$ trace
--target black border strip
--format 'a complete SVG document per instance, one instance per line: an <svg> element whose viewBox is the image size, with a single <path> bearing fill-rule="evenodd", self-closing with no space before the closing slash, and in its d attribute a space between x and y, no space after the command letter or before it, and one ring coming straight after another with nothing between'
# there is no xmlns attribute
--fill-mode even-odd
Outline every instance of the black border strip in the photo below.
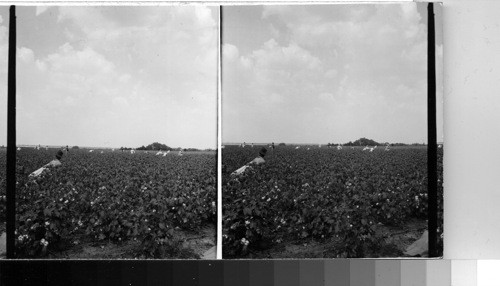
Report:
<svg viewBox="0 0 500 286"><path fill-rule="evenodd" d="M437 213L437 140L436 113L436 74L435 51L435 34L434 11L434 7L433 3L428 3L428 64L427 68L428 72L428 152L428 229L429 237L428 239L429 257L438 257L437 240L437 222L438 218Z"/></svg>
<svg viewBox="0 0 500 286"><path fill-rule="evenodd" d="M7 178L6 183L6 213L6 242L7 258L14 258L15 254L15 209L16 173L16 24L15 5L10 6L9 27L9 38L8 61L8 92L7 139L7 168L6 172Z"/></svg>
<svg viewBox="0 0 500 286"><path fill-rule="evenodd" d="M223 40L222 42L223 34L222 26L223 20L223 5L219 5L218 30L218 41L217 45L218 49L217 53L218 59L218 74L217 83L218 87L217 92L217 104L216 108L217 112L217 153L216 151L217 156L216 160L217 164L216 183L217 181L217 223L216 221L217 229L216 238L217 252L221 254L216 256L216 258L223 259L222 254L222 241L223 217L222 194L222 149L218 147L222 145L222 89L222 78L223 70L222 63L223 57L222 50ZM218 141L220 136L220 142Z"/></svg>

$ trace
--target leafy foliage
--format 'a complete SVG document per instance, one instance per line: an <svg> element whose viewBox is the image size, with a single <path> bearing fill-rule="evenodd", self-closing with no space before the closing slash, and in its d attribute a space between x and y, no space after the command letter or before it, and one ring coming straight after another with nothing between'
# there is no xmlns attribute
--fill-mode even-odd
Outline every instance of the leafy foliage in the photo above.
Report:
<svg viewBox="0 0 500 286"><path fill-rule="evenodd" d="M374 146L381 145L381 143L379 143L373 140L365 138L360 138L360 139L353 141L355 142L350 142L344 145L349 146L366 146L366 145L370 146Z"/></svg>
<svg viewBox="0 0 500 286"><path fill-rule="evenodd" d="M174 149L164 144L158 143L159 142L154 142L154 143L147 145L149 146L143 146L136 149L139 150L153 150L170 151Z"/></svg>
<svg viewBox="0 0 500 286"><path fill-rule="evenodd" d="M277 148L266 156L266 164L252 169L237 177L231 177L231 172L252 159L255 155L250 148L240 148L228 145L223 152L223 254L225 258L245 257L251 253L261 251L267 247L284 242L303 242L313 239L317 241L332 242L337 246L332 251L335 257L363 257L367 249L372 249L381 242L375 234L378 225L403 225L411 218L427 219L427 149L420 147L393 148L389 153L379 149L372 152L362 152L360 148L345 148L341 150L314 147L298 149L291 147L283 147ZM440 216L442 220L442 150L439 150L440 170L440 184L438 196L440 200Z"/></svg>
<svg viewBox="0 0 500 286"><path fill-rule="evenodd" d="M205 223L216 223L216 199L215 156L211 154L195 154L161 157L139 152L133 155L119 152L93 153L77 150L71 152L61 160L63 165L43 174L35 180L29 180L27 175L52 159L54 151L24 149L18 152L19 163L26 167L26 175L18 175L18 187L16 191L16 256L21 257L43 257L52 251L56 251L66 244L74 242L74 238L83 236L94 242L111 242L119 244L129 240L136 240L142 243L143 254L147 257L167 257L181 245L174 237L174 229L197 230Z"/></svg>

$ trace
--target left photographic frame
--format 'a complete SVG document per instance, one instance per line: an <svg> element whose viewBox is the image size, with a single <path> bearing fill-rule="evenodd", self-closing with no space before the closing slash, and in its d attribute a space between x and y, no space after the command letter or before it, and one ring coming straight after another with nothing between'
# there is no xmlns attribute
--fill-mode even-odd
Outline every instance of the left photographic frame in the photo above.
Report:
<svg viewBox="0 0 500 286"><path fill-rule="evenodd" d="M217 179L217 98L219 6L166 6L16 6L17 35L16 48L16 127L15 246L12 258L84 259L216 259ZM5 239L6 223L5 209L7 188L5 167L7 123L0 125L0 195L0 231ZM9 6L1 6L0 11L0 63L7 68L9 17ZM7 94L7 69L1 69L0 93ZM2 96L0 116L7 118L7 99Z"/></svg>

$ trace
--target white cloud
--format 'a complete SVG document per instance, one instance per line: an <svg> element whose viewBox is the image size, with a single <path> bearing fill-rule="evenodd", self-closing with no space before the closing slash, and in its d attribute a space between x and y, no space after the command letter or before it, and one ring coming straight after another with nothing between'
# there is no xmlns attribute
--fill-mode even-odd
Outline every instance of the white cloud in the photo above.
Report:
<svg viewBox="0 0 500 286"><path fill-rule="evenodd" d="M59 47L55 53L50 54L44 58L33 60L33 50L20 48L19 56L25 64L19 67L19 90L23 95L20 99L20 105L30 106L32 112L40 112L44 109L48 112L53 112L62 116L72 109L64 109L65 105L73 107L78 103L86 103L80 107L84 109L88 107L100 109L99 103L105 103L107 99L122 92L127 93L129 87L120 83L119 80L122 75L115 69L115 65L107 60L106 58L89 47L79 51L67 43ZM81 113L83 110L74 110L75 114Z"/></svg>
<svg viewBox="0 0 500 286"><path fill-rule="evenodd" d="M116 97L112 99L113 103L113 104L121 107L125 107L129 106L129 103L127 99L123 97Z"/></svg>
<svg viewBox="0 0 500 286"><path fill-rule="evenodd" d="M41 71L45 71L47 70L47 66L45 62L39 61L37 59L36 64L36 68Z"/></svg>
<svg viewBox="0 0 500 286"><path fill-rule="evenodd" d="M272 93L268 99L269 102L272 103L282 103L284 101L284 97L281 95L277 93ZM267 102L262 102L265 104L267 104Z"/></svg>
<svg viewBox="0 0 500 286"><path fill-rule="evenodd" d="M426 27L422 20L415 3L400 4L356 5L319 5L299 6L287 5L263 6L261 21L265 22L262 26L268 29L265 34L274 38L261 43L260 47L244 54L240 52L248 49L243 40L240 44L233 39L224 38L240 50L239 61L225 61L223 72L224 93L223 110L225 120L236 123L234 128L229 125L223 130L224 140L237 141L242 134L241 130L253 129L256 122L268 121L290 127L290 133L281 128L284 141L309 142L310 138L297 138L295 133L326 139L328 130L344 140L354 140L362 136L371 136L375 139L412 143L419 142L426 132ZM269 114L258 112L262 99L267 103L266 109L276 111ZM283 99L280 103L272 100L272 94L281 94ZM308 131L311 125L323 130L318 134ZM255 136L270 137L273 131L269 130L264 136L255 131ZM251 116L263 117L259 121ZM256 29L252 25L247 29Z"/></svg>
<svg viewBox="0 0 500 286"><path fill-rule="evenodd" d="M8 31L6 26L0 26L0 65L5 67L7 66L8 50ZM6 72L6 69L2 69L0 72Z"/></svg>
<svg viewBox="0 0 500 286"><path fill-rule="evenodd" d="M281 46L273 39L271 39L264 43L262 48L253 52L249 59L253 61L254 65L257 70L255 72L260 74L265 73L261 76L266 77L266 73L272 73L278 70L282 72L287 76L306 70L320 70L322 67L321 61L310 53L310 52L293 43L287 46Z"/></svg>
<svg viewBox="0 0 500 286"><path fill-rule="evenodd" d="M77 105L77 102L75 98L71 96L67 96L64 100L65 105L73 107Z"/></svg>
<svg viewBox="0 0 500 286"><path fill-rule="evenodd" d="M289 6L285 5L271 5L267 6L263 6L262 19L266 19L270 17L271 16L278 14L283 14L291 11L291 8Z"/></svg>
<svg viewBox="0 0 500 286"><path fill-rule="evenodd" d="M19 105L23 112L19 119L19 141L28 144L44 138L71 144L98 146L105 143L112 146L138 146L156 141L176 146L188 146L205 148L215 146L216 130L217 54L217 27L212 10L206 7L78 7L62 6L57 8L58 14L54 14L62 36L67 42L39 57L36 45L20 49L19 56L25 64L19 66ZM71 136L59 130L70 130ZM39 21L47 21L46 17L41 17ZM180 124L170 124L174 122L188 122Z"/></svg>
<svg viewBox="0 0 500 286"><path fill-rule="evenodd" d="M197 17L197 25L200 27L212 27L216 26L216 22L212 16L211 11L207 7L199 6L195 6L194 9L195 9L195 13ZM202 42L203 41L207 39L202 38Z"/></svg>
<svg viewBox="0 0 500 286"><path fill-rule="evenodd" d="M142 8L137 10L142 12L136 20L117 18L110 11L89 8L77 10L66 8L61 8L61 21L71 21L79 26L88 39L87 44L113 62L118 63L120 69L128 69L128 73L132 74L138 70L142 70L157 82L163 81L165 85L177 86L187 77L199 83L201 91L216 85L217 51L217 28L211 11L208 7L197 6L193 7L162 7L164 9L156 9ZM138 13L135 9L128 13ZM125 25L118 25L125 21ZM128 59L125 63L122 59ZM193 88L192 84L189 88Z"/></svg>
<svg viewBox="0 0 500 286"><path fill-rule="evenodd" d="M240 59L241 64L243 68L248 69L250 69L253 65L252 60L249 58L244 56L243 55Z"/></svg>
<svg viewBox="0 0 500 286"><path fill-rule="evenodd" d="M262 45L260 49L254 51L249 55L240 57L239 65L240 69L237 76L248 77L238 84L239 88L244 88L252 93L252 100L256 103L268 101L271 104L278 104L284 101L282 96L286 96L288 101L294 101L301 97L309 95L315 92L320 86L313 86L310 78L321 77L323 74L323 67L321 61L306 50L297 45L292 43L286 46L279 45L274 39L270 39ZM233 79L227 78L228 82ZM229 69L228 73L233 72Z"/></svg>
<svg viewBox="0 0 500 286"><path fill-rule="evenodd" d="M333 95L334 94L330 93L322 92L324 93L320 93L319 96L320 99L326 101L332 100L333 99Z"/></svg>
<svg viewBox="0 0 500 286"><path fill-rule="evenodd" d="M224 59L225 60L229 61L233 61L239 57L239 52L237 47L233 45L229 44L224 44L222 47L222 48Z"/></svg>
<svg viewBox="0 0 500 286"><path fill-rule="evenodd" d="M328 70L325 74L325 77L328 78L334 78L338 75L338 71L334 69L332 69Z"/></svg>
<svg viewBox="0 0 500 286"><path fill-rule="evenodd" d="M442 45L438 45L436 48L436 56L441 59L442 59L443 55L443 45L441 44Z"/></svg>
<svg viewBox="0 0 500 286"><path fill-rule="evenodd" d="M89 47L87 47L82 50L76 50L68 43L67 43L60 47L58 53L50 54L40 65L46 64L50 75L60 79L64 82L67 83L73 79L88 83L102 82L106 81L116 84L115 79L115 65L100 54Z"/></svg>
<svg viewBox="0 0 500 286"><path fill-rule="evenodd" d="M17 57L24 63L29 63L34 61L34 53L31 49L23 47L17 49Z"/></svg>
<svg viewBox="0 0 500 286"><path fill-rule="evenodd" d="M122 83L126 83L129 82L130 78L131 80L131 75L129 74L124 74L119 77L119 81Z"/></svg>
<svg viewBox="0 0 500 286"><path fill-rule="evenodd" d="M42 14L50 8L49 6L37 6L36 9L36 16L38 16Z"/></svg>

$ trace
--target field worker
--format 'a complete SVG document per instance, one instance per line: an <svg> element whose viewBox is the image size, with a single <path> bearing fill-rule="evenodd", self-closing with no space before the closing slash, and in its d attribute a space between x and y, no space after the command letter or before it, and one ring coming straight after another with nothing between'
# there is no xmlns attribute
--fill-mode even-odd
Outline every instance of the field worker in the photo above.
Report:
<svg viewBox="0 0 500 286"><path fill-rule="evenodd" d="M70 146L66 145L66 150L67 154L69 151L69 147Z"/></svg>
<svg viewBox="0 0 500 286"><path fill-rule="evenodd" d="M274 142L272 142L272 149L274 152L275 147Z"/></svg>
<svg viewBox="0 0 500 286"><path fill-rule="evenodd" d="M265 162L264 158L267 152L267 148L266 150L263 146L259 152L259 156L257 157L248 164L255 164L257 165L265 163Z"/></svg>
<svg viewBox="0 0 500 286"><path fill-rule="evenodd" d="M252 160L252 161L233 172L231 175L239 175L243 173L246 169L251 167L251 165L258 165L266 163L264 158L267 152L267 151L263 146L259 152L259 156Z"/></svg>
<svg viewBox="0 0 500 286"><path fill-rule="evenodd" d="M41 175L44 171L50 168L54 168L62 165L60 161L63 155L63 154L62 150L59 150L56 154L55 159L50 162L32 173L28 176L31 178L37 177Z"/></svg>

